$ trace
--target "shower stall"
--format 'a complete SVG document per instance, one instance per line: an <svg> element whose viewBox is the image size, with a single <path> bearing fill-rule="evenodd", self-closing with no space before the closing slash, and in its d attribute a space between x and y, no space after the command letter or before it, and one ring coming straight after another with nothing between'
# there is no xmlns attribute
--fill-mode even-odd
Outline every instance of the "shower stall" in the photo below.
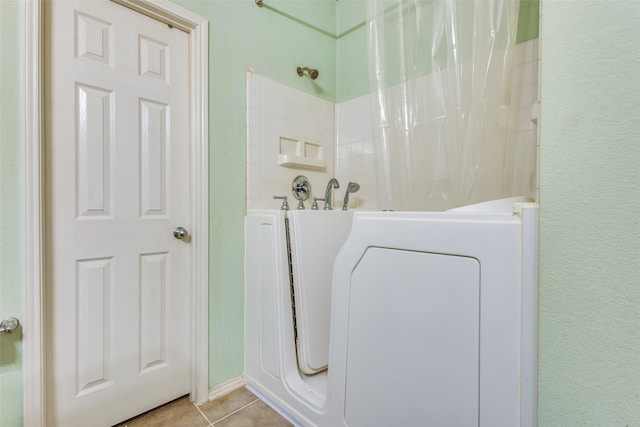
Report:
<svg viewBox="0 0 640 427"><path fill-rule="evenodd" d="M513 80L524 81L511 71L521 63L515 41L518 2L506 0L369 1L366 22L370 59L371 94L343 108L296 93L251 71L247 72L247 198L245 270L245 376L247 385L297 425L314 426L440 425L536 426L537 224L535 146L523 150L513 136L519 132L518 110L533 111L516 98ZM312 184L306 196L321 198L329 181L328 195L348 193L332 205L337 210L279 210L272 196L285 197L301 168ZM272 109L296 118L294 127L272 114ZM318 71L297 67L300 77L318 77ZM342 149L351 136L354 149ZM295 115L310 110L312 118ZM355 112L367 118L351 119ZM286 123L276 130L272 122ZM287 109L292 99L297 108Z"/></svg>

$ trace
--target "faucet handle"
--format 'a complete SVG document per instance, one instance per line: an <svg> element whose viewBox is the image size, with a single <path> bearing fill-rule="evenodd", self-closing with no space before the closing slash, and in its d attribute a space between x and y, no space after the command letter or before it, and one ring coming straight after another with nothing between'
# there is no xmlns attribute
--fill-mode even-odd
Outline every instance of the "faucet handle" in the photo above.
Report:
<svg viewBox="0 0 640 427"><path fill-rule="evenodd" d="M287 200L287 196L275 196L274 194L273 199L279 199L283 200L282 204L280 208L282 210L289 210L289 206Z"/></svg>
<svg viewBox="0 0 640 427"><path fill-rule="evenodd" d="M326 199L322 198L313 197L313 202L311 208L311 210L319 210L318 203L316 202L320 201L324 201Z"/></svg>

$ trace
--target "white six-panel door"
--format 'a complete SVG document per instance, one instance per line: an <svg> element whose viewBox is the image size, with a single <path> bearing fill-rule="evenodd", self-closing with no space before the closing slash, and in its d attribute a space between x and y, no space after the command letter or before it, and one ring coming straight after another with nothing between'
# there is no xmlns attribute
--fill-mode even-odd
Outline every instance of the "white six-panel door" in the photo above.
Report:
<svg viewBox="0 0 640 427"><path fill-rule="evenodd" d="M45 23L47 110L46 180L47 242L47 426L111 425L190 392L190 350L189 281L190 250L189 239L177 240L172 233L176 226L190 227L188 34L106 0L88 1L55 1L47 3Z"/></svg>

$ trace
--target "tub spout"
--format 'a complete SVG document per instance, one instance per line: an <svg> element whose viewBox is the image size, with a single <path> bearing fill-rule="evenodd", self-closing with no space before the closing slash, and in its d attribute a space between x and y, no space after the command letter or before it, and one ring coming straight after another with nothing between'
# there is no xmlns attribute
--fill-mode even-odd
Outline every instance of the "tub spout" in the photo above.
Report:
<svg viewBox="0 0 640 427"><path fill-rule="evenodd" d="M360 185L357 183L353 182L349 182L346 190L343 205L343 210L348 210L349 196L350 193L354 193L358 191L360 189Z"/></svg>
<svg viewBox="0 0 640 427"><path fill-rule="evenodd" d="M336 188L334 189L340 188L339 185L338 180L334 178L331 178L328 183L326 188L325 197L324 210L332 210L332 189Z"/></svg>

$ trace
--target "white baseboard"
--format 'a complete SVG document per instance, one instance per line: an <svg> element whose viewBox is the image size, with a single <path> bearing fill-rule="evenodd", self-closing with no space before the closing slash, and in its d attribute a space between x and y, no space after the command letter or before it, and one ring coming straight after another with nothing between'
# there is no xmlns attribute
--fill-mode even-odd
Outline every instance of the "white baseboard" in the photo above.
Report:
<svg viewBox="0 0 640 427"><path fill-rule="evenodd" d="M209 390L208 397L209 400L213 400L245 386L246 382L243 374L241 376L227 381L221 384L215 386Z"/></svg>

